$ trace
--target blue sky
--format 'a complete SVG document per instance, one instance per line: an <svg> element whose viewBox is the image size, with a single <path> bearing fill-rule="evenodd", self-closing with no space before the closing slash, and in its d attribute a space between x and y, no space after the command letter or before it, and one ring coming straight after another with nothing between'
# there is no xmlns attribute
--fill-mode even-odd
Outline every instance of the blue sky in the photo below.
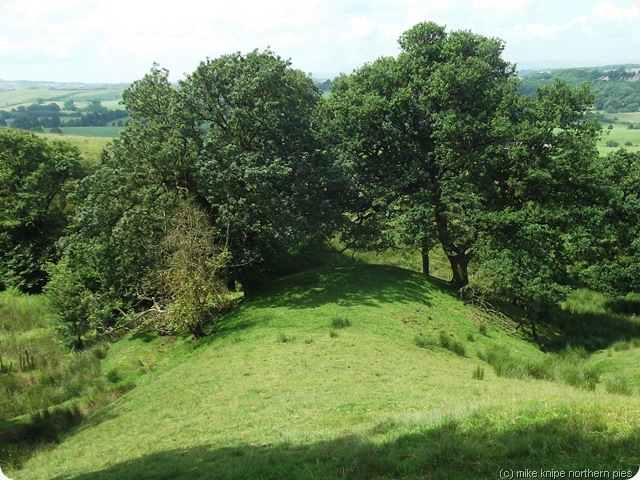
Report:
<svg viewBox="0 0 640 480"><path fill-rule="evenodd" d="M0 0L0 79L96 82L130 82L143 76L155 62L168 69L174 81L193 71L200 61L236 51L270 48L282 57L291 59L293 66L318 77L330 77L340 72L348 72L381 56L397 54L397 37L419 21L432 20L452 30L468 29L480 34L503 39L506 43L504 57L522 68L540 68L560 66L589 66L640 61L640 0L246 0L233 0L222 3L197 0L163 1L129 0Z"/></svg>

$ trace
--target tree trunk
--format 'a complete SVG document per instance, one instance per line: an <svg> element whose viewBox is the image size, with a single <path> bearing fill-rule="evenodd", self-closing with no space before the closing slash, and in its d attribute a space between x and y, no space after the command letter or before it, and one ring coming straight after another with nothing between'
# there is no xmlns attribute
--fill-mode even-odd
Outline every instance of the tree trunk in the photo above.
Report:
<svg viewBox="0 0 640 480"><path fill-rule="evenodd" d="M460 253L455 255L447 255L451 266L452 272L452 279L450 283L455 286L459 288L466 286L469 282L468 273L469 256L463 253Z"/></svg>
<svg viewBox="0 0 640 480"><path fill-rule="evenodd" d="M244 295L246 297L252 296L264 282L262 278L255 274L255 273L248 265L243 267L239 268L235 271L235 277L237 281L241 284Z"/></svg>
<svg viewBox="0 0 640 480"><path fill-rule="evenodd" d="M430 247L427 242L423 240L422 247L421 246L422 267L423 273L426 277L430 277L430 261L429 257Z"/></svg>

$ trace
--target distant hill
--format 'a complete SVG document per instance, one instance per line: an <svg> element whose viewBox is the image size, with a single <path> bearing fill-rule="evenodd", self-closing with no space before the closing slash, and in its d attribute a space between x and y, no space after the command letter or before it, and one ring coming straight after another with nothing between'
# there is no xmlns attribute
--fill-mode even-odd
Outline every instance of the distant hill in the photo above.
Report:
<svg viewBox="0 0 640 480"><path fill-rule="evenodd" d="M32 81L25 80L9 81L0 79L0 91L5 90L45 89L50 90L121 90L126 88L130 85L126 83L119 83L115 84L111 83L95 83L69 82Z"/></svg>
<svg viewBox="0 0 640 480"><path fill-rule="evenodd" d="M534 95L537 87L551 84L558 77L573 85L578 85L589 82L592 92L596 95L595 108L610 113L624 113L640 111L640 64L629 64L627 65L614 65L598 67L533 70L525 70L518 72L522 81L521 90L525 94Z"/></svg>

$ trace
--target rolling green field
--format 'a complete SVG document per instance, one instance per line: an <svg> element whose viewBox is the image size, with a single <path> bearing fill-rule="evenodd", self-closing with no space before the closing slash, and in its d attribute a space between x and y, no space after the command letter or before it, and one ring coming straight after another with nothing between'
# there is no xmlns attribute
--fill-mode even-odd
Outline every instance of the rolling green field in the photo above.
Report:
<svg viewBox="0 0 640 480"><path fill-rule="evenodd" d="M5 471L13 480L42 479L343 479L499 479L502 470L619 471L630 477L640 466L640 451L638 347L627 338L630 331L640 338L640 325L636 317L615 317L626 326L619 339L629 348L614 350L615 328L608 347L591 353L577 348L545 354L507 319L493 316L461 302L443 282L391 266L353 265L317 270L279 280L221 320L208 337L198 343L138 332L114 343L103 363L103 370L121 381L136 379L139 385L62 437L58 445L45 447L21 469ZM587 331L594 317L575 308L569 319ZM613 371L622 389L611 388L607 380ZM582 297L573 300L575 305L585 304Z"/></svg>
<svg viewBox="0 0 640 480"><path fill-rule="evenodd" d="M640 111L632 113L626 113L606 114L603 123L603 135L598 144L598 148L601 154L605 155L613 152L621 148L634 152L640 151ZM617 142L619 146L606 146L609 141ZM629 129L628 125L630 122L639 128ZM611 129L607 128L610 124L614 127Z"/></svg>
<svg viewBox="0 0 640 480"><path fill-rule="evenodd" d="M118 136L120 132L124 130L124 127L119 127L108 126L104 127L61 127L65 139L69 135L75 136L88 137L106 138L110 139Z"/></svg>
<svg viewBox="0 0 640 480"><path fill-rule="evenodd" d="M60 140L68 143L76 147L87 165L92 165L98 162L102 151L111 140L111 136L103 136L95 135L91 136L49 133L37 133L37 135L43 136L50 140ZM81 128L99 129L103 128L108 129L111 127L78 127Z"/></svg>
<svg viewBox="0 0 640 480"><path fill-rule="evenodd" d="M40 89L21 89L19 90L0 90L0 109L7 110L21 106L28 106L34 103L57 103L62 107L65 101L74 100L77 106L80 108L87 106L91 101L96 99L100 100L103 106L110 109L115 109L122 108L121 101L122 93L122 89L96 89L76 90Z"/></svg>

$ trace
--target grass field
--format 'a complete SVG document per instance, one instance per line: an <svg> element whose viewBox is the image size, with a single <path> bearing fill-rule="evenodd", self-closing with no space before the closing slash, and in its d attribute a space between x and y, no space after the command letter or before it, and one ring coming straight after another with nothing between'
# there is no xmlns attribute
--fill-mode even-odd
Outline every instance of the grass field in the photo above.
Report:
<svg viewBox="0 0 640 480"><path fill-rule="evenodd" d="M78 423L97 409L111 402L123 392L131 388L131 382L123 383L102 375L101 360L108 350L108 344L101 344L81 352L71 353L60 343L56 334L56 324L49 311L46 298L40 295L27 296L10 291L0 293L0 398L0 465L6 470L9 465L18 466L40 443L55 440L61 432Z"/></svg>
<svg viewBox="0 0 640 480"><path fill-rule="evenodd" d="M640 151L640 128L628 129L629 122L640 127L640 112L634 112L632 113L625 113L605 114L602 124L604 133L598 144L598 148L601 154L605 155L613 152L621 148L634 152ZM618 146L607 146L607 142L617 142ZM614 127L609 129L609 125Z"/></svg>
<svg viewBox="0 0 640 480"><path fill-rule="evenodd" d="M613 350L614 344L591 355L580 349L544 354L509 322L464 304L440 281L391 266L353 265L308 272L277 281L220 321L210 336L197 343L140 333L115 342L102 365L115 378L128 378L146 372L138 386L64 436L58 446L45 447L20 470L5 471L13 479L285 479L499 479L502 470L576 470L623 471L628 479L640 466L640 440L637 347L627 338L626 348ZM540 380L543 366L578 375L590 372L593 382L572 382L563 375ZM608 388L603 379L613 372L627 390ZM577 313L572 319L588 331L590 316ZM509 368L495 361L497 357L512 359ZM625 317L632 324L639 327L636 317Z"/></svg>
<svg viewBox="0 0 640 480"><path fill-rule="evenodd" d="M99 99L104 107L111 109L123 108L120 102L122 95L122 89L98 89L76 90L38 89L21 89L19 90L0 90L0 109L5 110L10 110L19 106L28 106L34 103L44 102L45 103L57 103L62 107L64 103L69 100L74 100L77 107L81 108L87 106L91 100Z"/></svg>
<svg viewBox="0 0 640 480"><path fill-rule="evenodd" d="M117 137L124 128L122 127L104 126L106 127L62 127L61 129L64 135L71 135L87 137L112 138Z"/></svg>
<svg viewBox="0 0 640 480"><path fill-rule="evenodd" d="M87 164L90 165L96 164L99 160L102 152L111 139L111 137L89 136L63 134L41 133L36 134L43 136L50 140L59 140L64 141L76 147ZM110 128L108 127L81 127L84 128Z"/></svg>

